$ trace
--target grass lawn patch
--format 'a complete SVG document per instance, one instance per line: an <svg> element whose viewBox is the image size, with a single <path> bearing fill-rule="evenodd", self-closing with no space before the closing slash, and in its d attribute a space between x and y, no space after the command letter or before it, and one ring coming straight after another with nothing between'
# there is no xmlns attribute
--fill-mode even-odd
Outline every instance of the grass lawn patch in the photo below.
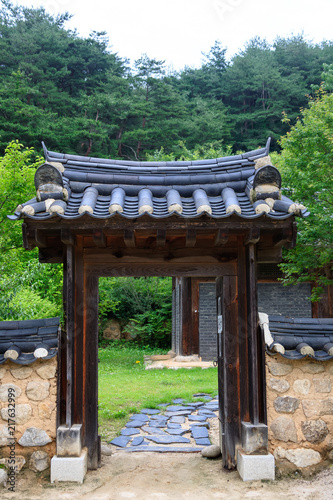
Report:
<svg viewBox="0 0 333 500"><path fill-rule="evenodd" d="M193 401L193 395L198 392L203 392L215 396L217 392L217 368L202 369L198 368L172 370L167 368L161 369L144 370L144 355L164 354L151 349L146 349L130 346L110 346L99 350L99 432L103 440L109 440L118 435L131 414L140 412L144 408L157 408L159 403L171 403L174 398L182 398L188 402ZM195 397L196 401L201 400Z"/></svg>

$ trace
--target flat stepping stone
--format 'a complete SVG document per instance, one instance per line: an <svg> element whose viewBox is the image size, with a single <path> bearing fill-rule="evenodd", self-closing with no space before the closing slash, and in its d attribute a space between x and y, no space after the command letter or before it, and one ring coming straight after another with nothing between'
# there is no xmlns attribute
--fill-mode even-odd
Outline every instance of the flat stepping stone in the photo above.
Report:
<svg viewBox="0 0 333 500"><path fill-rule="evenodd" d="M168 406L168 403L161 403L163 404L159 404L156 406L160 407L164 407Z"/></svg>
<svg viewBox="0 0 333 500"><path fill-rule="evenodd" d="M162 428L166 426L166 421L150 421L149 423L149 427L156 428Z"/></svg>
<svg viewBox="0 0 333 500"><path fill-rule="evenodd" d="M180 429L181 427L181 425L177 423L168 423L167 426L168 429Z"/></svg>
<svg viewBox="0 0 333 500"><path fill-rule="evenodd" d="M207 414L206 416L202 415L190 415L188 418L189 422L190 421L205 422L207 419Z"/></svg>
<svg viewBox="0 0 333 500"><path fill-rule="evenodd" d="M189 410L182 410L184 411L165 412L165 416L169 417L176 416L186 416L191 414L191 411Z"/></svg>
<svg viewBox="0 0 333 500"><path fill-rule="evenodd" d="M191 430L192 436L194 439L203 438L208 438L208 431L206 427L202 427L193 426Z"/></svg>
<svg viewBox="0 0 333 500"><path fill-rule="evenodd" d="M208 403L200 402L193 402L195 403L191 403L187 406L196 407L194 408L202 406Z"/></svg>
<svg viewBox="0 0 333 500"><path fill-rule="evenodd" d="M163 444L182 443L191 443L190 439L186 438L182 436L176 436L167 435L163 436L147 436L147 439L153 441L158 444Z"/></svg>
<svg viewBox="0 0 333 500"><path fill-rule="evenodd" d="M139 428L145 424L145 422L140 420L131 420L133 421L129 421L125 426L125 427L130 428Z"/></svg>
<svg viewBox="0 0 333 500"><path fill-rule="evenodd" d="M132 446L137 446L142 445L143 441L144 441L144 437L142 436L137 436L139 437L136 437L132 440L131 445Z"/></svg>
<svg viewBox="0 0 333 500"><path fill-rule="evenodd" d="M146 426L142 428L143 431L149 433L147 434L158 435L165 435L165 432L160 428L150 427Z"/></svg>
<svg viewBox="0 0 333 500"><path fill-rule="evenodd" d="M180 398L175 398L177 399L172 400L172 403L176 404L180 404L184 402L184 399Z"/></svg>
<svg viewBox="0 0 333 500"><path fill-rule="evenodd" d="M152 445L148 446L141 446L133 447L129 446L123 449L124 452L149 452L170 453L193 453L202 452L203 447L183 447L161 446L157 446Z"/></svg>
<svg viewBox="0 0 333 500"><path fill-rule="evenodd" d="M213 412L209 410L199 409L198 411L198 415L201 416L206 416L207 418L211 418L216 417L216 414Z"/></svg>
<svg viewBox="0 0 333 500"><path fill-rule="evenodd" d="M167 411L170 412L176 412L181 411L189 409L188 408L184 406L174 406L170 405L172 406L167 407Z"/></svg>
<svg viewBox="0 0 333 500"><path fill-rule="evenodd" d="M150 418L150 422L167 422L168 418L163 415L154 415Z"/></svg>
<svg viewBox="0 0 333 500"><path fill-rule="evenodd" d="M211 396L210 396L206 393L197 393L192 396L194 397L210 397L208 398L212 399Z"/></svg>
<svg viewBox="0 0 333 500"><path fill-rule="evenodd" d="M196 444L199 446L210 446L211 444L209 439L207 438L197 438L199 439L195 439Z"/></svg>
<svg viewBox="0 0 333 500"><path fill-rule="evenodd" d="M189 429L181 429L183 428L176 429L172 429L168 428L167 430L166 428L166 432L171 435L177 435L181 436L185 434L187 432L189 432Z"/></svg>
<svg viewBox="0 0 333 500"><path fill-rule="evenodd" d="M151 415L159 414L160 412L160 410L154 409L145 409L141 410L141 412L142 414Z"/></svg>
<svg viewBox="0 0 333 500"><path fill-rule="evenodd" d="M208 430L210 427L210 423L206 421L204 422L197 422L190 424L190 428L192 428L194 426L200 426L200 427L202 426L207 428Z"/></svg>
<svg viewBox="0 0 333 500"><path fill-rule="evenodd" d="M122 436L114 438L111 442L110 440L109 444L115 445L115 446L123 448L126 447L129 442L131 438L129 437L123 436Z"/></svg>
<svg viewBox="0 0 333 500"><path fill-rule="evenodd" d="M203 409L207 409L213 411L218 411L219 409L219 405L217 404L213 404L207 403L203 408Z"/></svg>
<svg viewBox="0 0 333 500"><path fill-rule="evenodd" d="M141 433L140 432L140 429L131 427L132 428L123 428L121 432L121 435L124 436L130 436Z"/></svg>
<svg viewBox="0 0 333 500"><path fill-rule="evenodd" d="M133 420L137 421L139 420L143 422L147 422L149 419L150 418L146 415L142 414L136 414L130 417L131 422Z"/></svg>
<svg viewBox="0 0 333 500"><path fill-rule="evenodd" d="M180 424L185 423L185 417L181 416L174 416L170 418L169 422L173 424Z"/></svg>

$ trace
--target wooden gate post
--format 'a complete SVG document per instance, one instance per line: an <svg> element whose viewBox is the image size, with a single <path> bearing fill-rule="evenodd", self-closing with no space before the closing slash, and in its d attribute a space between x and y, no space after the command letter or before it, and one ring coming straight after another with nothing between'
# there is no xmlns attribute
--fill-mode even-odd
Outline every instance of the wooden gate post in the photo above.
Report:
<svg viewBox="0 0 333 500"><path fill-rule="evenodd" d="M259 340L257 300L256 267L256 248L254 243L250 241L246 246L243 239L240 235L238 239L238 256L237 275L220 277L216 279L218 327L218 374L223 466L228 469L235 469L237 462L237 450L242 448L249 453L267 448L266 438L267 430L265 418L265 381L261 355L262 345Z"/></svg>
<svg viewBox="0 0 333 500"><path fill-rule="evenodd" d="M64 294L65 330L60 357L60 370L59 397L57 425L57 455L62 442L68 441L68 435L74 435L77 442L72 444L79 450L82 446L88 448L88 468L95 469L99 466L100 458L100 443L98 433L98 295L98 277L90 275L84 263L83 238L77 235L75 247L67 243L64 252Z"/></svg>

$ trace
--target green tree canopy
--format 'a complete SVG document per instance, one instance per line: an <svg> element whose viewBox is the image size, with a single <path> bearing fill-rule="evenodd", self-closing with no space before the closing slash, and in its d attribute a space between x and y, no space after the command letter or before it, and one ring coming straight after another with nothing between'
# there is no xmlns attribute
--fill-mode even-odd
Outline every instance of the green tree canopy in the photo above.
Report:
<svg viewBox="0 0 333 500"><path fill-rule="evenodd" d="M283 184L289 187L290 196L295 200L302 203L308 208L310 215L298 223L298 241L295 249L288 251L285 256L286 262L281 266L286 274L285 282L290 284L305 281L311 281L317 285L314 291L314 298L319 298L324 286L333 283L333 126L333 93L327 93L321 89L314 98L310 99L308 108L301 110L301 115L294 126L281 140L282 152L279 161L284 180Z"/></svg>

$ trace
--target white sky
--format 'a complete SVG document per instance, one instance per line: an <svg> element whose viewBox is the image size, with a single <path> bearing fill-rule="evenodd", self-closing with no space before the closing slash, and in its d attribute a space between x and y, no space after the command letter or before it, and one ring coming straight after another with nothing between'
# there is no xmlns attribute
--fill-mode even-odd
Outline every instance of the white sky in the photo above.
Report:
<svg viewBox="0 0 333 500"><path fill-rule="evenodd" d="M199 67L203 59L202 52L207 53L216 40L220 40L223 46L229 48L227 53L229 58L240 49L244 47L245 43L255 36L260 36L271 42L278 36L285 37L303 32L307 39L317 43L323 40L333 40L333 0L173 0L18 0L13 2L17 4L36 7L42 5L51 15L67 11L75 16L65 26L72 29L76 28L80 36L87 37L92 30L108 32L112 50L120 56L129 58L132 62L146 52L150 58L165 60L167 65L180 69L186 66Z"/></svg>

